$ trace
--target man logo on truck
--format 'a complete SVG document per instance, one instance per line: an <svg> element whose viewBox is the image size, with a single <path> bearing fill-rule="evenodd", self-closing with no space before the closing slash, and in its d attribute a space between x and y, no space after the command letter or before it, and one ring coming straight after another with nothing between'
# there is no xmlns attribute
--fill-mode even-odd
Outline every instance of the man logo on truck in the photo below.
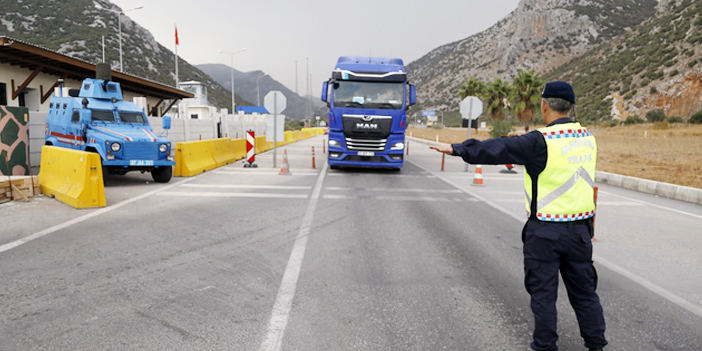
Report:
<svg viewBox="0 0 702 351"><path fill-rule="evenodd" d="M356 126L357 129L378 129L378 125L377 124L365 123L357 123Z"/></svg>

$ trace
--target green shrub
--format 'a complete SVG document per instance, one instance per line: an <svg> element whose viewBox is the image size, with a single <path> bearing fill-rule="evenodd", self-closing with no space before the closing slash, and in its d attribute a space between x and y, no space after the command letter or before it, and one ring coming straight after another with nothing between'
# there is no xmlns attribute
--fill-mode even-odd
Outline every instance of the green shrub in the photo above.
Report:
<svg viewBox="0 0 702 351"><path fill-rule="evenodd" d="M653 110L646 113L646 120L650 122L660 122L665 121L666 117L664 112L661 108L657 110Z"/></svg>
<svg viewBox="0 0 702 351"><path fill-rule="evenodd" d="M505 120L493 120L491 123L493 129L489 132L490 136L494 138L506 136L513 131L513 126L511 121Z"/></svg>
<svg viewBox="0 0 702 351"><path fill-rule="evenodd" d="M657 88L654 86L652 86L649 91L650 94L656 94L657 92Z"/></svg>
<svg viewBox="0 0 702 351"><path fill-rule="evenodd" d="M689 123L694 124L702 124L702 110L701 110L696 113L692 115L688 121Z"/></svg>
<svg viewBox="0 0 702 351"><path fill-rule="evenodd" d="M682 123L683 121L682 117L678 116L670 116L666 118L666 120L667 122L672 124L673 123Z"/></svg>
<svg viewBox="0 0 702 351"><path fill-rule="evenodd" d="M606 128L615 127L619 125L619 122L615 120L610 120L602 123L601 126Z"/></svg>
<svg viewBox="0 0 702 351"><path fill-rule="evenodd" d="M695 66L698 62L696 59L694 59L688 62L688 66L691 68Z"/></svg>
<svg viewBox="0 0 702 351"><path fill-rule="evenodd" d="M679 75L679 71L677 69L673 69L673 70L669 72L669 77L673 77L677 75L678 73Z"/></svg>
<svg viewBox="0 0 702 351"><path fill-rule="evenodd" d="M640 86L643 87L647 86L649 83L650 82L649 79L645 78L640 82Z"/></svg>
<svg viewBox="0 0 702 351"><path fill-rule="evenodd" d="M628 125L636 124L640 124L644 123L644 120L637 115L629 115L623 122L623 124Z"/></svg>

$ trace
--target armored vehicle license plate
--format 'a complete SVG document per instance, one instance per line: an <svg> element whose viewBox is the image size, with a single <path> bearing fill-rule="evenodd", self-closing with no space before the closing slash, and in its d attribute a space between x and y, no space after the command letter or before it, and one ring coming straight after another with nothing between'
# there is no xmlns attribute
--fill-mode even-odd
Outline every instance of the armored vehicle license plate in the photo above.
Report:
<svg viewBox="0 0 702 351"><path fill-rule="evenodd" d="M358 154L358 156L374 156L374 152L366 151L359 151Z"/></svg>
<svg viewBox="0 0 702 351"><path fill-rule="evenodd" d="M130 163L131 166L153 166L153 160L131 160Z"/></svg>

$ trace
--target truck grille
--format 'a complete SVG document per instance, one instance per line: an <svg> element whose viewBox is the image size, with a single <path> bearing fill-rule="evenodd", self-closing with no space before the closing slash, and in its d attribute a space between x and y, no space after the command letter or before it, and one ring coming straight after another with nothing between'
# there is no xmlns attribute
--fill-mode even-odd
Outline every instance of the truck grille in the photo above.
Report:
<svg viewBox="0 0 702 351"><path fill-rule="evenodd" d="M348 150L355 151L370 151L381 152L385 150L387 142L387 139L364 139L352 138L346 137L346 143Z"/></svg>

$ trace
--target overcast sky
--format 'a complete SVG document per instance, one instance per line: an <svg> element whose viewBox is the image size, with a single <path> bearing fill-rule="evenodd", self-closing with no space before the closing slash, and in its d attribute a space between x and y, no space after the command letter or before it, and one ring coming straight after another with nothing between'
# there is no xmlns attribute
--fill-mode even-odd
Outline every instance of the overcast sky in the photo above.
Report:
<svg viewBox="0 0 702 351"><path fill-rule="evenodd" d="M246 72L262 70L295 92L296 88L295 60L297 62L297 90L301 96L306 92L308 61L312 96L321 93L321 83L328 79L339 56L389 56L402 58L406 65L439 46L462 39L487 29L516 9L519 0L328 0L201 0L197 1L167 0L111 0L135 21L150 31L158 42L171 50L175 50L175 25L177 25L179 41L178 55L191 64L221 63L229 66L232 55L217 53L221 50L232 52L247 48L244 52L233 55L235 69ZM140 5L142 9L129 11Z"/></svg>

